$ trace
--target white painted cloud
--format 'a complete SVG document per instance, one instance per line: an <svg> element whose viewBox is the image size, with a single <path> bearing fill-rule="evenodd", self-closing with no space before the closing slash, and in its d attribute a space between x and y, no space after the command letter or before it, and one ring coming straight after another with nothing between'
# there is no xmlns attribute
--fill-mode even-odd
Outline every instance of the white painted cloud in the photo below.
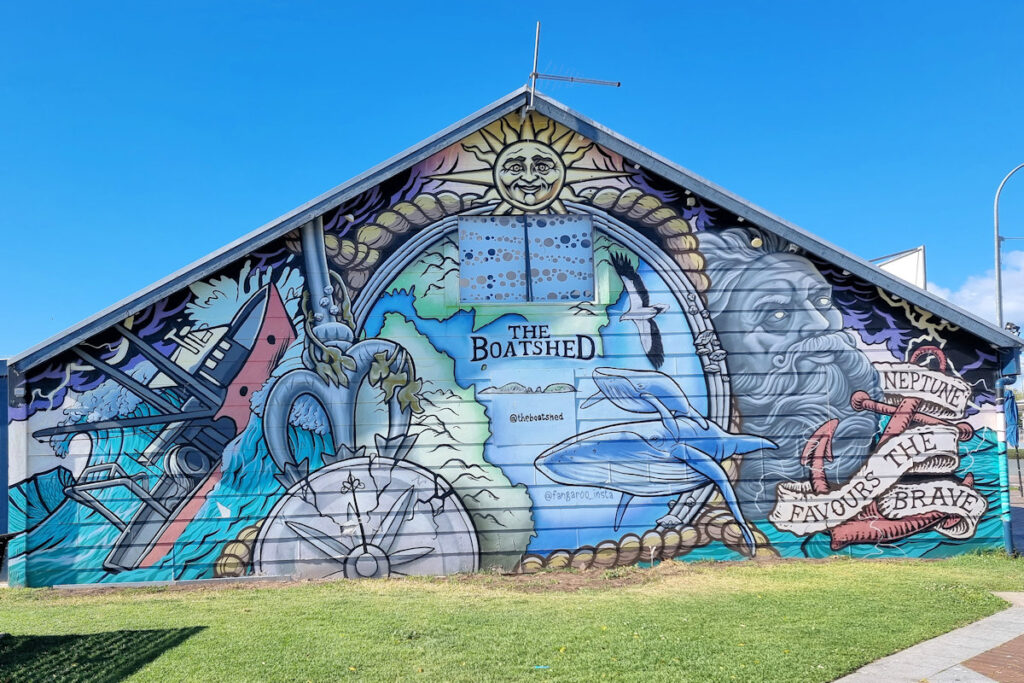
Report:
<svg viewBox="0 0 1024 683"><path fill-rule="evenodd" d="M990 269L983 274L970 275L958 289L952 290L933 282L928 282L928 290L933 293L946 299L967 311L994 323L996 317L994 269ZM1002 279L1003 299L1003 319L1024 326L1024 251L1011 251L1004 254Z"/></svg>

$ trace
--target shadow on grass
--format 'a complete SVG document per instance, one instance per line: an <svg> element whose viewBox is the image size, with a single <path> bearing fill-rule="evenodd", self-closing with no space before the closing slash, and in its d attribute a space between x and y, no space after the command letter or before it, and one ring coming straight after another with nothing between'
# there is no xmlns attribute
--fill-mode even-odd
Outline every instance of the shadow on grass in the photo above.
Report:
<svg viewBox="0 0 1024 683"><path fill-rule="evenodd" d="M0 641L0 681L24 681L47 680L76 681L118 681L130 675L165 652L205 629L204 627L151 630L124 630L90 634L5 636Z"/></svg>

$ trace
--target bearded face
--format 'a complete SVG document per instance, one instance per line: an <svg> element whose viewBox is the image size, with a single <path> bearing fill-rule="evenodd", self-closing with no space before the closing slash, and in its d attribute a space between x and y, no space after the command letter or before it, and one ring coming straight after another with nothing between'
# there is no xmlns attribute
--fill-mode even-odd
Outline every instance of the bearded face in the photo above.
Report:
<svg viewBox="0 0 1024 683"><path fill-rule="evenodd" d="M499 194L504 200L516 208L527 211L537 211L551 204L558 196L564 184L565 178L565 167L559 155L547 145L533 141L524 141L508 146L500 153L494 166L495 184Z"/></svg>
<svg viewBox="0 0 1024 683"><path fill-rule="evenodd" d="M841 420L833 442L833 461L826 464L826 472L832 483L842 483L859 468L868 455L877 427L877 415L853 411L849 403L853 391L863 390L877 398L880 392L877 372L857 346L854 336L842 329L842 315L832 302L831 287L805 258L790 254L769 254L751 264L714 318L727 357L733 391L740 411L743 431L764 436L777 444L779 449L746 456L741 463L737 493L746 513L757 516L767 515L775 500L775 487L783 481L807 481L808 470L800 461L801 450L815 430L833 417Z"/></svg>

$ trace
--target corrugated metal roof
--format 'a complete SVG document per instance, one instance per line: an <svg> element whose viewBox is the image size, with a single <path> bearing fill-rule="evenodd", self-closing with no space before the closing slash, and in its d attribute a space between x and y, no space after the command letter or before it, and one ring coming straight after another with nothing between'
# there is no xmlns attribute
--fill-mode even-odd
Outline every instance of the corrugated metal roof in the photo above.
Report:
<svg viewBox="0 0 1024 683"><path fill-rule="evenodd" d="M112 324L140 311L169 294L213 273L252 250L268 243L379 183L388 177L405 170L470 133L526 105L530 93L524 86L416 145L186 267L35 346L10 358L8 363L22 370L47 360ZM572 110L538 92L534 104L537 111L569 127L605 147L743 218L751 224L779 235L818 257L831 262L886 290L926 309L1001 348L1020 348L1024 341L924 290L891 276L865 260L820 239Z"/></svg>

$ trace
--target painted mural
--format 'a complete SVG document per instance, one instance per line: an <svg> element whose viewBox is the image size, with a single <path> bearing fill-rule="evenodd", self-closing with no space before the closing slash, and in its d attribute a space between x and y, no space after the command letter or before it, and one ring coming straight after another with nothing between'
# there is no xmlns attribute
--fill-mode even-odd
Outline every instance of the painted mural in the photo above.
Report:
<svg viewBox="0 0 1024 683"><path fill-rule="evenodd" d="M523 572L562 567L609 567L684 558L731 559L755 556L940 556L1001 544L996 356L990 345L742 220L534 112L506 116L227 267L34 368L14 368L11 397L11 583L36 585L273 575L358 578L491 570Z"/></svg>

